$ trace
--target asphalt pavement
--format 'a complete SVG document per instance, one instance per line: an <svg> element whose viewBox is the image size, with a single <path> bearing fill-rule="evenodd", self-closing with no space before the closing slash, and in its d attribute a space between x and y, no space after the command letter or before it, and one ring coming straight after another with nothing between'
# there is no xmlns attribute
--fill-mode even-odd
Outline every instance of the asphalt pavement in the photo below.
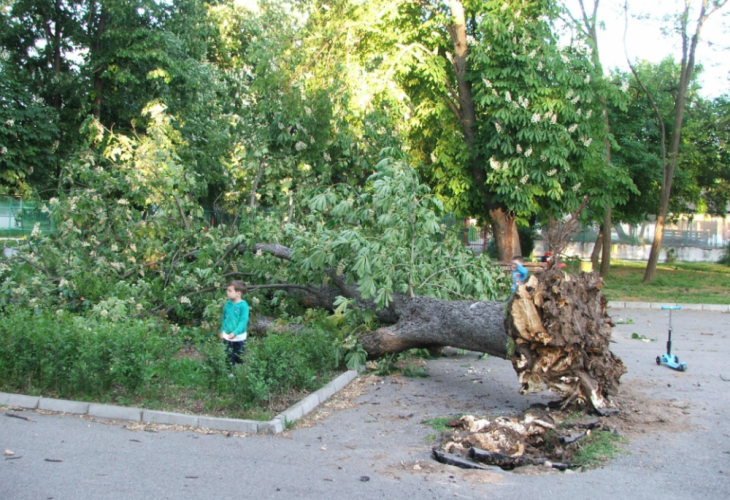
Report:
<svg viewBox="0 0 730 500"><path fill-rule="evenodd" d="M496 469L488 471L466 471L434 462L430 457L434 430L423 420L465 413L497 416L553 399L549 392L520 397L515 374L509 361L450 351L448 356L427 362L428 378L376 377L361 376L348 390L362 394L349 400L338 395L295 428L278 436L202 434L190 430L150 432L125 428L125 422L102 422L75 416L5 409L0 412L0 451L11 451L0 463L0 500L48 499L274 499L479 498L502 499L546 498L717 499L730 497L730 339L730 314L704 311L674 311L674 351L688 366L686 373L655 365L655 357L665 351L668 322L667 311L622 309L609 311L618 325L614 328L612 348L630 370L622 379L622 397L635 425L626 427L625 451L599 470L562 473L533 468L517 474ZM634 332L646 340L631 338Z"/></svg>

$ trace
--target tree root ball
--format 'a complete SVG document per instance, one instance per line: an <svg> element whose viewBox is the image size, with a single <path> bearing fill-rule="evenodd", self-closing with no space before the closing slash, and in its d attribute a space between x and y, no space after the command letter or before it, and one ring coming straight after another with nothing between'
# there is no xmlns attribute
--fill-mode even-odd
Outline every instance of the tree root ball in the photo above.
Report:
<svg viewBox="0 0 730 500"><path fill-rule="evenodd" d="M627 370L622 361L608 349L613 323L606 313L607 301L601 291L604 281L595 273L582 273L578 276L569 275L557 268L538 275L533 275L520 286L508 303L508 313L505 322L507 334L515 344L511 359L521 384L520 393L525 394L542 390L545 385L563 398L563 407L573 404L590 407L600 413L610 412L615 407L609 398L617 393L620 378Z"/></svg>

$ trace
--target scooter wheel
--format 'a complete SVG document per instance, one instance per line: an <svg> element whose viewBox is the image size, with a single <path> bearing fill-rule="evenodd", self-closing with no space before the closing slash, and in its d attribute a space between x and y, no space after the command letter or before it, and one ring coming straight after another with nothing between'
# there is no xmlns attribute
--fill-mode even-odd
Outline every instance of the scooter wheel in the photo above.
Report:
<svg viewBox="0 0 730 500"><path fill-rule="evenodd" d="M657 355L656 360L657 365L661 365L661 358L662 357L658 356Z"/></svg>
<svg viewBox="0 0 730 500"><path fill-rule="evenodd" d="M687 366L686 364L682 364L679 366L679 370L683 372L687 370Z"/></svg>

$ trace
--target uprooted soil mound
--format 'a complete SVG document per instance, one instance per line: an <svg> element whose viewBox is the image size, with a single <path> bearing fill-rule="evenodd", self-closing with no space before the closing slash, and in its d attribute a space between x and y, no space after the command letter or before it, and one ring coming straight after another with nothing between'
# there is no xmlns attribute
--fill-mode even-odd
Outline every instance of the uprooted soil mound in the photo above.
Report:
<svg viewBox="0 0 730 500"><path fill-rule="evenodd" d="M604 454L612 449L610 443L619 439L617 431L611 427L606 418L590 417L582 413L550 412L543 409L535 408L513 417L502 416L490 419L467 415L446 424L451 430L442 434L439 445L434 450L434 459L464 468L480 468L485 465L498 466L505 470L531 465L540 465L561 470L595 466L603 458L599 453L586 453L586 445L605 447Z"/></svg>

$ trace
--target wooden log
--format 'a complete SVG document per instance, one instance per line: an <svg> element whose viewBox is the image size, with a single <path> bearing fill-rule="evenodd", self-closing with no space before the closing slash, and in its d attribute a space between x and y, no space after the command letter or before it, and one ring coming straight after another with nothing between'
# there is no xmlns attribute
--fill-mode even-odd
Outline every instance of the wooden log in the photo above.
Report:
<svg viewBox="0 0 730 500"><path fill-rule="evenodd" d="M444 464L451 465L464 469L469 469L488 470L488 467L478 464L454 454L446 453L435 448L432 450L434 459L439 462Z"/></svg>

